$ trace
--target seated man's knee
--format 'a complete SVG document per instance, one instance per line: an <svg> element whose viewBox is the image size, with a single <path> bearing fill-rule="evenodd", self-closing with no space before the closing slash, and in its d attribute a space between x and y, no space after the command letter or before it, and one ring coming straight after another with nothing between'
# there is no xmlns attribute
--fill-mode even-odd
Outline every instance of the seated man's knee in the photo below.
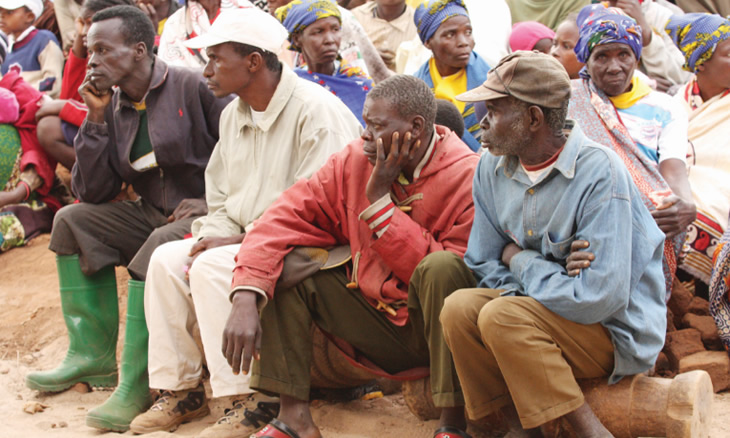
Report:
<svg viewBox="0 0 730 438"><path fill-rule="evenodd" d="M72 204L65 206L56 212L54 218L52 233L67 233L71 231L69 225L76 223L85 216L86 204L82 203Z"/></svg>
<svg viewBox="0 0 730 438"><path fill-rule="evenodd" d="M144 245L149 245L153 248L157 248L163 244L181 239L181 233L182 234L178 228L165 226L164 225L154 229L146 240Z"/></svg>
<svg viewBox="0 0 730 438"><path fill-rule="evenodd" d="M523 311L520 300L526 300L531 299L526 297L499 297L491 301L481 308L478 316L477 323L483 339L490 345L500 343L513 344L514 340L510 336L514 331L510 331L510 327L516 327L525 324L535 324L528 314Z"/></svg>
<svg viewBox="0 0 730 438"><path fill-rule="evenodd" d="M201 253L196 257L191 267L190 265L188 274L191 282L206 278L211 270L217 268L220 264L220 260L215 253L220 248L212 248Z"/></svg>
<svg viewBox="0 0 730 438"><path fill-rule="evenodd" d="M433 276L442 276L448 273L450 275L454 273L464 273L469 271L462 258L458 255L452 252L444 250L432 253L423 258L416 268L413 274L413 278L428 279Z"/></svg>
<svg viewBox="0 0 730 438"><path fill-rule="evenodd" d="M440 314L440 321L445 332L458 327L464 324L475 325L478 317L480 308L475 302L473 289L460 289L445 298L444 305Z"/></svg>

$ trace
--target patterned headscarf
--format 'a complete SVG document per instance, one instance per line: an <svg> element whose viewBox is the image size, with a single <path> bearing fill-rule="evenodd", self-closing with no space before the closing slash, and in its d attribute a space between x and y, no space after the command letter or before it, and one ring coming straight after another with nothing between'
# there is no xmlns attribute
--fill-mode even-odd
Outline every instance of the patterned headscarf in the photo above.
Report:
<svg viewBox="0 0 730 438"><path fill-rule="evenodd" d="M292 34L303 30L317 20L333 16L337 18L341 21L341 15L337 3L333 0L295 0L288 4L276 9L275 14L278 20L282 23L289 33L289 40L292 41ZM300 51L300 49L292 45L289 49Z"/></svg>
<svg viewBox="0 0 730 438"><path fill-rule="evenodd" d="M433 35L437 30L441 24L450 18L460 15L469 17L464 0L420 0L414 15L414 22L417 28L420 40L425 44Z"/></svg>
<svg viewBox="0 0 730 438"><path fill-rule="evenodd" d="M730 20L714 14L702 13L689 13L681 16L672 16L665 27L665 31L670 35L674 42L684 55L685 59L684 69L691 72L697 72L699 66L711 58L714 51L719 43L730 38Z"/></svg>
<svg viewBox="0 0 730 438"><path fill-rule="evenodd" d="M638 60L641 56L642 46L642 30L635 20L616 8L606 8L601 5L590 5L583 8L580 12L577 20L580 30L580 38L574 50L579 62L586 63L595 46L612 43L621 43L629 45Z"/></svg>

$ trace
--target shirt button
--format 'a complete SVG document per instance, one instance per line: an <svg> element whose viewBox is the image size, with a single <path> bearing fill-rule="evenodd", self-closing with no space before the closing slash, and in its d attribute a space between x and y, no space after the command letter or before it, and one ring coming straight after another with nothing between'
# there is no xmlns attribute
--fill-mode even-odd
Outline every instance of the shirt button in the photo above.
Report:
<svg viewBox="0 0 730 438"><path fill-rule="evenodd" d="M534 188L533 190L532 188L528 190L528 192L530 195L534 194Z"/></svg>
<svg viewBox="0 0 730 438"><path fill-rule="evenodd" d="M529 235L527 236L531 236L533 235L533 231L532 230L528 230L527 234Z"/></svg>

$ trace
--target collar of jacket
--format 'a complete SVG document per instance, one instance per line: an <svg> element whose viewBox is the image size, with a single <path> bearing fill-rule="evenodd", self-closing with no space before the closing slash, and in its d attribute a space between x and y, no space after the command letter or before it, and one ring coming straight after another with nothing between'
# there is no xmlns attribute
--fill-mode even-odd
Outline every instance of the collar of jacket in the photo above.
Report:
<svg viewBox="0 0 730 438"><path fill-rule="evenodd" d="M240 128L249 127L257 127L266 132L269 130L284 109L295 89L298 80L305 80L300 78L287 66L282 64L282 71L280 80L274 93L262 117L256 125L251 116L250 105L239 98L238 107L238 117Z"/></svg>
<svg viewBox="0 0 730 438"><path fill-rule="evenodd" d="M563 150L555 163L554 168L561 172L567 179L572 179L575 175L575 171L576 163L581 146L585 143L585 136L575 120L567 119L565 125L564 132L569 135ZM512 178L518 167L519 162L517 157L513 156L502 156L494 170L496 176L499 169L503 167L505 176Z"/></svg>
<svg viewBox="0 0 730 438"><path fill-rule="evenodd" d="M150 91L160 87L166 80L168 73L168 65L155 55L153 62L152 75L149 87L142 100L146 100L147 96L149 95ZM124 92L119 89L119 97L114 112L119 111L122 106L134 108L132 101Z"/></svg>

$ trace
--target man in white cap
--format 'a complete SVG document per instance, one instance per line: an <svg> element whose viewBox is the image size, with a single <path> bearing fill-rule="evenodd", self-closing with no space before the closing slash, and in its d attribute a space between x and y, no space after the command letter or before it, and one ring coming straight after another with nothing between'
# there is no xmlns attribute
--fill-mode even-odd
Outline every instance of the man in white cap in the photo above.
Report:
<svg viewBox="0 0 730 438"><path fill-rule="evenodd" d="M510 437L542 436L538 427L547 422L564 416L579 437L613 437L599 421L584 398L576 379L608 376L609 383L650 370L664 344L666 314L662 259L664 237L646 207L626 168L614 152L588 139L574 121L565 121L571 89L569 77L556 58L537 52L518 51L502 59L483 85L456 97L467 102L485 101L488 113L481 122L484 153L475 174L473 189L475 216L464 260L478 282L478 288L458 290L446 299L440 319L464 392L468 416L477 420L501 408L510 426ZM596 259L574 276L569 255L577 239L589 240Z"/></svg>
<svg viewBox="0 0 730 438"><path fill-rule="evenodd" d="M30 84L54 98L60 91L64 61L63 53L54 34L48 30L36 29L33 24L43 11L43 4L41 0L0 0L0 30L9 37L9 48L8 53L0 69L0 76L5 75L11 68L18 69L21 76Z"/></svg>
<svg viewBox="0 0 730 438"><path fill-rule="evenodd" d="M245 400L251 392L248 376L234 374L220 350L225 318L231 308L229 294L236 254L246 232L270 204L287 188L299 179L309 177L322 166L328 157L359 136L360 123L338 98L318 85L302 79L278 60L277 56L286 44L287 32L276 19L255 7L223 11L205 35L188 41L188 48L205 48L209 60L203 72L209 87L218 97L233 94L239 96L222 112L220 128L221 135L206 171L206 196L209 214L193 223L193 238L166 244L156 250L151 260L145 296L145 311L150 332L149 359L150 387L161 389L162 396L153 407L132 422L131 430L138 433L172 429L183 422L209 413L202 381L203 354L208 366L213 397L237 397L232 410L201 436L246 437L276 414L277 405L259 403L258 408L247 411ZM192 335L196 322L199 327L204 349L198 347Z"/></svg>

